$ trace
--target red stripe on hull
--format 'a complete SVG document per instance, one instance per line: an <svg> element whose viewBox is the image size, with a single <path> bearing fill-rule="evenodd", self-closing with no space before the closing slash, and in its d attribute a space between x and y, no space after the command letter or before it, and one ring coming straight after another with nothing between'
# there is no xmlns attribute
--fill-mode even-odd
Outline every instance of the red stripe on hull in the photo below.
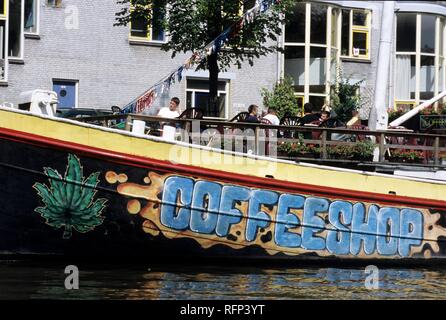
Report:
<svg viewBox="0 0 446 320"><path fill-rule="evenodd" d="M9 129L0 128L0 137L13 141L30 144L42 147L50 147L65 151L71 151L82 155L120 164L136 167L147 168L153 168L159 171L171 172L204 178L221 182L237 184L252 187L268 189L289 193L300 193L305 195L309 195L365 202L373 202L379 204L414 207L432 209L446 210L446 201L424 199L350 190L299 183L244 175L180 164L175 164L165 161L137 156L78 144Z"/></svg>

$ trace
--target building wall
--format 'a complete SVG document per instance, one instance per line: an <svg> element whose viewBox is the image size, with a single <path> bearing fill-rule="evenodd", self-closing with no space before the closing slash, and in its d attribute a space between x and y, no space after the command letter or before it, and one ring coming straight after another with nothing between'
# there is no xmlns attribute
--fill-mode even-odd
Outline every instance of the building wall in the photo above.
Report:
<svg viewBox="0 0 446 320"><path fill-rule="evenodd" d="M10 64L8 87L0 87L0 101L17 104L20 92L35 89L52 89L52 79L79 80L78 107L109 108L113 105L124 106L183 63L189 55L179 55L172 60L170 53L162 51L158 46L132 45L128 42L129 27L114 27L115 15L119 8L114 0L64 0L61 9L47 6L46 1L42 0L40 6L40 39L25 39L24 64ZM250 103L262 104L260 87L272 87L277 78L277 55L273 54L255 61L254 68L246 63L240 71L236 68L227 71L233 76L230 85L229 114L233 115L247 108ZM176 96L185 102L185 80L172 86L170 92L159 98L150 113L154 113L160 105L166 105L171 97ZM69 29L73 9L79 12L79 29Z"/></svg>
<svg viewBox="0 0 446 320"><path fill-rule="evenodd" d="M369 2L361 4L359 3L354 4L372 10L370 49L370 61L357 61L345 58L341 58L342 69L344 78L349 78L354 83L362 80L361 87L361 94L362 102L360 112L361 119L368 119L369 114L374 102L374 90L376 83L376 75L381 28L382 6L382 2ZM341 1L342 4L346 5L346 1Z"/></svg>

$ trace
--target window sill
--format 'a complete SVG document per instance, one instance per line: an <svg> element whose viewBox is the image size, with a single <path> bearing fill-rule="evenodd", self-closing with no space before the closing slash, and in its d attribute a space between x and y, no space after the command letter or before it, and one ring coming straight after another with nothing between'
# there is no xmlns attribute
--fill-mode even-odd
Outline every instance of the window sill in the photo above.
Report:
<svg viewBox="0 0 446 320"><path fill-rule="evenodd" d="M11 64L24 65L25 63L24 59L20 58L10 57L9 56L8 61Z"/></svg>
<svg viewBox="0 0 446 320"><path fill-rule="evenodd" d="M167 43L168 42L154 41L147 40L141 39L137 39L131 38L133 39L129 39L129 44L132 45L147 46L160 47Z"/></svg>
<svg viewBox="0 0 446 320"><path fill-rule="evenodd" d="M0 87L7 87L9 85L8 82L9 81L0 80Z"/></svg>
<svg viewBox="0 0 446 320"><path fill-rule="evenodd" d="M39 34L33 33L24 33L25 38L27 39L31 39L40 40L41 38Z"/></svg>
<svg viewBox="0 0 446 320"><path fill-rule="evenodd" d="M342 56L340 57L342 61L351 62L365 63L370 64L372 63L371 59L363 58L350 57L346 56Z"/></svg>

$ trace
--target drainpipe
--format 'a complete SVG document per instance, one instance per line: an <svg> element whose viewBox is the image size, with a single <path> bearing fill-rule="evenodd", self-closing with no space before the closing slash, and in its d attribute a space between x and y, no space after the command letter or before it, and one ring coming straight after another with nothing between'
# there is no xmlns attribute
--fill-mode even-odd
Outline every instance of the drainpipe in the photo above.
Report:
<svg viewBox="0 0 446 320"><path fill-rule="evenodd" d="M393 32L395 1L383 1L383 8L381 26L381 31L378 56L377 71L375 90L374 105L370 113L369 122L369 126L371 130L386 130L388 125L387 104L387 95L389 75L391 54L392 38Z"/></svg>

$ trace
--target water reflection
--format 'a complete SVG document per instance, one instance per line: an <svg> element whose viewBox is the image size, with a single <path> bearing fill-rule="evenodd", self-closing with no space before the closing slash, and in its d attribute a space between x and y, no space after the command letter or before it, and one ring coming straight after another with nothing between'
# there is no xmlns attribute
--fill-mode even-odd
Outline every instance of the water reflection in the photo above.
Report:
<svg viewBox="0 0 446 320"><path fill-rule="evenodd" d="M80 290L65 290L64 283L65 277L64 270L65 266L30 265L19 262L2 263L0 265L0 299L407 299L446 299L446 272L442 270L412 269L379 269L379 290L369 290L364 286L367 275L363 269L320 268L298 268L276 269L185 266L181 267L163 266L151 266L151 270L144 266L80 266Z"/></svg>

